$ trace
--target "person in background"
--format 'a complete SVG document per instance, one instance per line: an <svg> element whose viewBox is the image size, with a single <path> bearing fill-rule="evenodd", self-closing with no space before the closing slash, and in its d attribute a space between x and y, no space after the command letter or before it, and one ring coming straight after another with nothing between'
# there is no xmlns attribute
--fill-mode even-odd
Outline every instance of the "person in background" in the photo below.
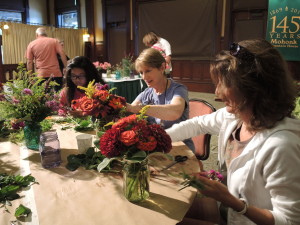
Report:
<svg viewBox="0 0 300 225"><path fill-rule="evenodd" d="M26 52L27 64L28 71L33 71L33 65L35 64L36 71L38 77L48 78L52 75L54 81L60 85L55 88L59 90L62 85L62 73L59 67L59 64L57 58L57 54L59 54L63 63L64 69L67 65L67 59L63 49L57 39L48 37L45 28L39 27L36 31L36 39L28 44Z"/></svg>
<svg viewBox="0 0 300 225"><path fill-rule="evenodd" d="M165 69L166 61L157 49L147 48L138 57L135 62L136 71L139 72L148 87L141 93L137 97L131 104L127 104L127 110L132 113L138 113L145 105L149 105L149 108L146 113L149 117L150 122L160 124L166 129L179 122L188 119L188 114L189 110L188 105L188 93L187 88L183 85L175 82L171 79L168 79L165 73ZM194 150L193 140L189 139L184 141L187 146Z"/></svg>
<svg viewBox="0 0 300 225"><path fill-rule="evenodd" d="M145 46L153 48L157 50L162 54L166 61L166 67L165 72L169 78L172 70L171 61L171 57L172 53L171 50L171 46L169 42L165 39L159 36L153 32L150 32L143 36L143 42L145 45Z"/></svg>
<svg viewBox="0 0 300 225"><path fill-rule="evenodd" d="M58 54L57 53L57 57L59 64L60 69L63 75L64 78L64 65L60 55ZM64 51L64 40L61 39L57 39L62 47ZM71 59L66 55L66 57L67 61Z"/></svg>
<svg viewBox="0 0 300 225"><path fill-rule="evenodd" d="M60 94L60 104L61 108L60 113L61 115L66 113L70 109L72 100L75 100L85 96L85 91L76 87L80 86L87 87L88 83L93 80L97 83L104 85L105 83L99 74L96 68L93 64L87 57L83 56L77 56L70 61L67 67L65 78L66 82L63 89ZM80 112L70 111L71 114L75 116L80 116L81 114ZM62 109L67 108L66 111Z"/></svg>
<svg viewBox="0 0 300 225"><path fill-rule="evenodd" d="M296 92L294 83L287 69L287 65L278 51L268 41L260 39L242 41L231 45L230 51L222 51L217 55L215 60L211 63L210 70L212 78L216 85L216 94L225 102L225 107L211 114L193 118L173 126L166 130L173 142L207 133L218 135L218 156L220 169L223 173L227 171L227 186L217 181L207 179L200 174L196 174L197 180L203 184L203 188L198 190L204 195L214 199L229 208L223 217L229 225L253 224L272 225L276 224L287 225L293 225L300 224L300 174L298 170L300 162L300 120L292 119L290 115L294 107ZM203 200L198 199L185 218L180 224L204 224L194 219L202 219L204 215L195 209L208 206Z"/></svg>

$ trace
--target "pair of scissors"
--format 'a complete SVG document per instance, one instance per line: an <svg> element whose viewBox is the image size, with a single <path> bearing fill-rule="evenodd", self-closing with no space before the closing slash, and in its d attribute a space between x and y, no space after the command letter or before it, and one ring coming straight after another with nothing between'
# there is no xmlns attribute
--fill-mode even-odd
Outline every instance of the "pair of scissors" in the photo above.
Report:
<svg viewBox="0 0 300 225"><path fill-rule="evenodd" d="M189 157L185 156L184 156L179 155L175 156L175 161L171 163L161 170L162 171L166 170L178 163L186 161L188 158Z"/></svg>

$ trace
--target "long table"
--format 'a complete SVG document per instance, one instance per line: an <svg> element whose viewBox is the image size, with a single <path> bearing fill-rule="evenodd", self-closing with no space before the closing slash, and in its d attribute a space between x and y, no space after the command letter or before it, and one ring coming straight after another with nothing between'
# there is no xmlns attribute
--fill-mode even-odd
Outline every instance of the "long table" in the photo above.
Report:
<svg viewBox="0 0 300 225"><path fill-rule="evenodd" d="M178 192L181 186L177 175L183 170L187 173L197 172L201 171L197 160L193 153L181 142L173 143L172 155L184 155L188 156L188 161L177 164L158 176L151 177L150 184L150 198L143 202L134 204L128 201L124 196L122 190L123 185L121 175L108 173L99 173L93 170L87 170L80 168L72 172L65 168L67 156L71 154L78 154L78 151L75 137L78 133L71 129L63 131L57 128L61 149L62 163L59 167L51 169L44 169L41 165L39 152L30 150L23 146L19 146L10 142L0 142L0 172L25 175L32 174L39 183L33 185L21 194L24 198L19 199L12 201L13 205L8 208L11 213L0 211L0 224L7 225L11 221L15 220L14 213L16 207L21 203L33 211L23 224L42 225L64 225L68 224L77 225L81 225L85 224L92 225L118 225L122 224L135 225L151 225L156 224L173 225L182 220L196 195L196 190L190 187ZM171 162L167 160L157 160L153 159L152 163L155 168L162 168Z"/></svg>
<svg viewBox="0 0 300 225"><path fill-rule="evenodd" d="M106 81L110 88L116 88L116 89L113 93L126 98L127 102L129 103L133 102L138 95L140 93L146 88L146 84L145 83L141 78L129 79L122 79L118 80L109 78L104 78L105 82Z"/></svg>

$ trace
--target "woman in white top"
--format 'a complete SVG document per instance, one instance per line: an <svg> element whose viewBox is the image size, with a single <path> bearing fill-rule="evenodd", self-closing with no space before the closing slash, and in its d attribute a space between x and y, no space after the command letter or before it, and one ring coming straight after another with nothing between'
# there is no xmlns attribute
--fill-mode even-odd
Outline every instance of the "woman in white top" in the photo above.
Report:
<svg viewBox="0 0 300 225"><path fill-rule="evenodd" d="M157 50L162 54L165 59L166 63L166 67L165 72L168 76L170 74L172 70L171 59L172 52L171 51L171 46L169 42L165 39L159 36L153 32L150 32L143 36L143 42L145 45L145 46L153 48Z"/></svg>
<svg viewBox="0 0 300 225"><path fill-rule="evenodd" d="M211 133L219 136L218 145L218 158L221 169L227 168L227 186L219 182L207 179L197 174L197 178L204 184L204 189L199 191L206 196L212 198L228 207L227 224L234 225L256 224L269 225L292 225L300 224L300 174L298 170L300 163L300 120L292 119L290 115L293 109L296 92L294 85L285 63L279 52L266 40L247 40L232 45L230 51L221 51L211 65L211 75L216 84L216 93L223 101L226 107L211 114L195 118L176 124L167 131L173 141L177 141L205 133ZM185 224L190 219L186 218L181 224ZM201 211L195 218L200 218Z"/></svg>

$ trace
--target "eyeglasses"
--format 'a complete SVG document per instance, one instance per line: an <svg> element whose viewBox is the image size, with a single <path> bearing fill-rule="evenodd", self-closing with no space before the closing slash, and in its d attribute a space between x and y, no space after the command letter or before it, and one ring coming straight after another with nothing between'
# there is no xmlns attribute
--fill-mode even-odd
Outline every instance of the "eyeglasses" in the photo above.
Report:
<svg viewBox="0 0 300 225"><path fill-rule="evenodd" d="M71 80L78 80L76 79L81 80L86 79L86 76L79 76L71 75Z"/></svg>
<svg viewBox="0 0 300 225"><path fill-rule="evenodd" d="M244 61L245 62L249 63L253 63L254 59L255 59L255 55L242 46L237 43L232 43L229 49L231 55L239 59Z"/></svg>

